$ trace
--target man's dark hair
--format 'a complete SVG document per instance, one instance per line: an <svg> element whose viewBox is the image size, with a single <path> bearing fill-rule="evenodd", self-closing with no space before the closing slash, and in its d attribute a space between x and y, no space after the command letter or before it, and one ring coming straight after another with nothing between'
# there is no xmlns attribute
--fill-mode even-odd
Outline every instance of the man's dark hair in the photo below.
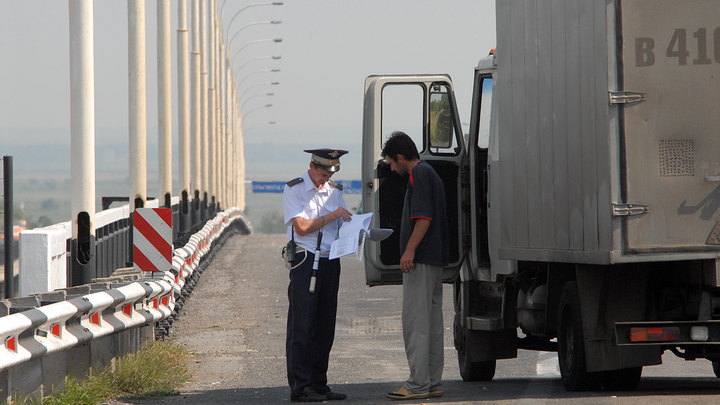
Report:
<svg viewBox="0 0 720 405"><path fill-rule="evenodd" d="M420 159L416 145L410 136L401 131L395 131L389 135L385 143L381 153L381 157L384 158L388 157L394 160L397 160L397 155L402 155L407 160L412 161Z"/></svg>

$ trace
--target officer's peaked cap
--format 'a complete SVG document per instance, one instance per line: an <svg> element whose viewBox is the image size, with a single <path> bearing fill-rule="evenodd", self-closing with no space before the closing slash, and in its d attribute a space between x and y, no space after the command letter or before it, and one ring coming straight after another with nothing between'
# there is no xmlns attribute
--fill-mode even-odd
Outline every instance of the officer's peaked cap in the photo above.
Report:
<svg viewBox="0 0 720 405"><path fill-rule="evenodd" d="M324 149L318 149L304 150L304 152L311 153L312 155L311 161L317 166L329 172L336 172L340 170L340 162L339 158L343 155L349 152L345 150L322 148Z"/></svg>

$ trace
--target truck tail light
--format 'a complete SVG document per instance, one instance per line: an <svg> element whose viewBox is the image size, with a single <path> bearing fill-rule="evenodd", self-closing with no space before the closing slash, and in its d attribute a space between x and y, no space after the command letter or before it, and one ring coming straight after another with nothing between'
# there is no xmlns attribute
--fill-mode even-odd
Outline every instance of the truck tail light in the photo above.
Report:
<svg viewBox="0 0 720 405"><path fill-rule="evenodd" d="M680 334L679 327L652 327L648 328L639 327L630 328L630 342L652 342L675 341L679 340Z"/></svg>

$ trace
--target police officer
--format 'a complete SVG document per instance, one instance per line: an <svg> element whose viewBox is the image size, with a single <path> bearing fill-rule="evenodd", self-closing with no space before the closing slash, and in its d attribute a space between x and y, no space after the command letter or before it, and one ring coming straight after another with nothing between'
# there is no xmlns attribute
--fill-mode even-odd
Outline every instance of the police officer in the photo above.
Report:
<svg viewBox="0 0 720 405"><path fill-rule="evenodd" d="M340 169L340 157L348 152L344 150L330 149L304 150L312 155L308 171L300 177L288 182L284 188L283 197L285 223L288 228L287 237L293 242L288 244L290 279L288 291L289 304L286 345L287 370L292 402L316 402L345 399L347 395L332 392L327 385L327 374L329 355L334 340L340 269L340 259L328 260L331 243L337 238L339 228L343 222L352 219L342 196L342 186L330 180L331 176Z"/></svg>

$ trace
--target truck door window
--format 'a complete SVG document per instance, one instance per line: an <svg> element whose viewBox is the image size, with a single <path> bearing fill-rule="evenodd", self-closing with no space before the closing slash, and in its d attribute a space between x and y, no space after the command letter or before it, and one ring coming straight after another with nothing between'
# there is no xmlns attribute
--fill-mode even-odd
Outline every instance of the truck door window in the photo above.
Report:
<svg viewBox="0 0 720 405"><path fill-rule="evenodd" d="M434 154L455 154L459 153L457 137L454 130L452 104L450 98L450 89L444 85L434 84L431 88L429 114L429 127L430 151Z"/></svg>
<svg viewBox="0 0 720 405"><path fill-rule="evenodd" d="M490 118L493 81L491 77L482 78L481 96L478 126L477 146L482 149L487 149L489 146L490 124Z"/></svg>
<svg viewBox="0 0 720 405"><path fill-rule="evenodd" d="M382 136L381 143L384 144L386 137L394 131L403 131L411 137L422 154L425 147L423 140L424 106L424 92L422 86L415 84L396 84L394 85L386 85L382 91Z"/></svg>

